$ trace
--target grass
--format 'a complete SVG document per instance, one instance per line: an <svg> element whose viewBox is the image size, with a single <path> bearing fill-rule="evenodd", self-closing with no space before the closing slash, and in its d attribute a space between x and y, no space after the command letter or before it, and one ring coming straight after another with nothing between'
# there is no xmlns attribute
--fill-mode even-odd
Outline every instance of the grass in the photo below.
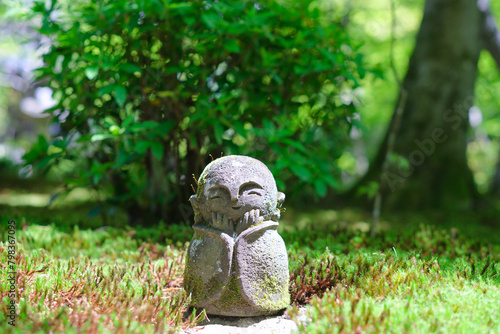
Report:
<svg viewBox="0 0 500 334"><path fill-rule="evenodd" d="M500 234L496 233L490 219L467 215L451 216L429 214L387 217L377 237L371 240L366 233L368 216L351 210L299 212L290 209L284 213L280 229L288 248L291 278L290 287L293 303L288 312L297 323L301 333L500 333ZM187 313L188 297L181 288L185 253L192 231L190 226L158 224L152 228L120 226L120 219L104 227L98 218L87 218L81 206L48 208L2 205L0 211L2 240L7 240L7 220L15 219L17 224L17 316L16 327L9 326L6 319L8 284L4 278L0 283L0 333L129 333L174 332L194 326L204 318L204 314ZM0 277L7 276L7 242L0 242Z"/></svg>
<svg viewBox="0 0 500 334"><path fill-rule="evenodd" d="M123 333L143 333L173 331L180 328L190 326L197 320L194 314L183 319L183 314L188 298L181 288L182 282L184 248L154 244L133 239L130 232L113 229L96 231L75 229L70 233L61 232L54 226L25 225L17 234L17 287L19 312L15 329L7 325L6 310L0 316L0 329L3 333L14 332L48 332L75 333L79 332L92 333L112 332ZM7 260L6 243L0 246L0 256L2 277L6 277L6 268ZM2 307L7 305L5 299L8 288L6 280L2 280L1 289Z"/></svg>
<svg viewBox="0 0 500 334"><path fill-rule="evenodd" d="M296 281L297 291L304 293L297 295L298 303L308 302L309 306L306 312L308 320L301 323L297 305L290 312L293 319L299 322L301 333L329 333L333 332L348 333L356 332L371 333L496 333L500 331L500 264L492 265L491 259L470 262L459 258L452 260L445 258L422 258L406 254L386 253L377 253L369 254L364 252L359 254L340 257L325 254L319 262L327 265L305 269L305 273L318 269L308 280L298 275Z"/></svg>
<svg viewBox="0 0 500 334"><path fill-rule="evenodd" d="M439 226L414 222L407 219L405 224L395 224L393 229L380 232L376 239L370 239L366 233L340 229L336 226L322 226L317 229L308 228L301 233L288 236L293 246L289 251L292 264L291 285L293 305L290 311L293 320L297 322L302 333L500 333L500 249L499 234L492 233L494 227L478 223L481 217L472 218L462 215L442 222ZM304 321L299 306L308 304ZM352 225L361 224L359 218ZM386 228L391 223L385 222ZM305 260L303 254L309 255ZM488 227L490 232L486 238ZM465 235L462 230L469 231Z"/></svg>

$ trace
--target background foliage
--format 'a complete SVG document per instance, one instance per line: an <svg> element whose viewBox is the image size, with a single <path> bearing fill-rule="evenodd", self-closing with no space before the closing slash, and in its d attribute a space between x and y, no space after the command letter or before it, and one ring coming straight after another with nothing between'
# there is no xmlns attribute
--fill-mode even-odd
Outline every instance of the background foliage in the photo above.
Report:
<svg viewBox="0 0 500 334"><path fill-rule="evenodd" d="M87 185L103 194L103 203L127 208L132 221L152 215L169 221L180 216L179 206L191 193L192 174L198 176L212 155L217 157L221 154L244 154L264 159L277 177L279 187L290 192L306 188L308 197L325 196L328 187L338 188L338 172L334 162L347 144L349 130L354 124L353 90L358 86L357 78L363 75L360 55L349 42L338 14L314 1L255 2L251 1L119 1L36 2L33 11L42 20L39 31L53 39L52 49L44 56L44 67L38 70L38 78L48 80L58 104L52 110L55 122L62 122L62 136L48 140L41 136L37 144L25 157L28 162L35 162L39 169L66 163L68 189ZM290 178L299 178L291 188Z"/></svg>

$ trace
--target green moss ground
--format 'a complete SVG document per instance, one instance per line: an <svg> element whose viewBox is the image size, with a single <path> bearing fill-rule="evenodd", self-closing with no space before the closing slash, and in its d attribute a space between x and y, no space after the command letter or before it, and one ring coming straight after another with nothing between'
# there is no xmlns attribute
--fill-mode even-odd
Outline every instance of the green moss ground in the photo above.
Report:
<svg viewBox="0 0 500 334"><path fill-rule="evenodd" d="M292 305L289 313L299 324L301 333L500 333L500 236L495 215L491 213L451 215L428 213L384 217L378 237L370 239L366 232L370 216L353 210L305 212L289 209L284 214L279 230L287 245L290 260ZM53 208L4 205L0 209L0 277L7 277L7 221L16 220L18 291L16 327L8 326L6 316L8 285L4 278L0 283L0 333L15 333L133 333L172 332L195 325L204 315L181 318L189 300L181 288L185 251L192 234L191 226L159 223L152 227L127 227L120 215L108 221L107 228L99 217L87 218L84 205ZM306 313L308 321L300 323L299 306L308 304Z"/></svg>

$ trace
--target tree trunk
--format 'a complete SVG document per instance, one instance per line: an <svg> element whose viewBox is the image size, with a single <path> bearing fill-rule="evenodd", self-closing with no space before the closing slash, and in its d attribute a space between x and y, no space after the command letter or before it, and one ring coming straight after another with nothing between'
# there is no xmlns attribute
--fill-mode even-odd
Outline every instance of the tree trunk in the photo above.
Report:
<svg viewBox="0 0 500 334"><path fill-rule="evenodd" d="M407 160L406 166L392 162L382 179L383 208L388 209L466 208L472 205L477 193L471 172L468 167L466 157L466 136L469 125L468 118L468 111L473 102L477 63L482 45L480 41L480 14L475 0L427 0L422 21L415 46L403 84L407 97L394 145L394 153ZM386 154L388 140L395 117L394 115L388 132L376 158L362 183L379 180L383 162Z"/></svg>

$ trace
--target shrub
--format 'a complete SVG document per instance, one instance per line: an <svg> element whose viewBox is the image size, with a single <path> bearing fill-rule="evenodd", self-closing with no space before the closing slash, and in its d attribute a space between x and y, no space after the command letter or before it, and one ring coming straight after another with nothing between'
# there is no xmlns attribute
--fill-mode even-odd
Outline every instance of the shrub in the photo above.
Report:
<svg viewBox="0 0 500 334"><path fill-rule="evenodd" d="M50 50L44 55L44 66L38 70L38 78L48 80L58 104L52 110L54 122L61 122L62 136L43 142L43 149L36 148L26 156L29 163L37 163L39 168L48 168L66 160L76 161L75 169L66 179L69 189L76 187L92 187L105 196L107 205L125 207L133 222L155 216L169 223L178 221L191 191L192 175L198 176L211 157L223 154L245 154L261 159L271 168L281 189L286 187L289 194L298 190L325 196L328 187L337 188L338 173L335 162L348 142L348 131L353 124L352 90L357 86L356 78L362 73L360 56L350 43L338 16L315 1L243 1L87 0L45 3L41 1L35 3L31 12L42 20L38 31L52 39Z"/></svg>

